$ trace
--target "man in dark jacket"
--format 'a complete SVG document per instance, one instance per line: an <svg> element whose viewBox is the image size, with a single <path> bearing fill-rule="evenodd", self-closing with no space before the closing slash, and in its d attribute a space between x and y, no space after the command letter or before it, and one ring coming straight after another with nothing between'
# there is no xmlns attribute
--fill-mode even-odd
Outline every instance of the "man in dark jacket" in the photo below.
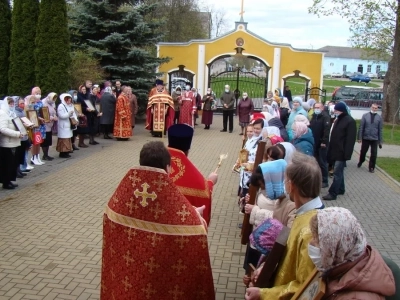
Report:
<svg viewBox="0 0 400 300"><path fill-rule="evenodd" d="M329 114L325 111L322 103L316 102L314 105L314 112L309 126L312 132L314 139L314 155L321 169L322 177L322 188L328 187L328 171L327 152L329 139L330 127L330 118Z"/></svg>
<svg viewBox="0 0 400 300"><path fill-rule="evenodd" d="M382 148L382 120L381 116L377 113L378 109L378 105L375 103L371 105L371 111L363 115L361 121L358 133L358 143L361 143L361 148L359 162L356 167L360 168L365 159L366 153L371 145L371 153L369 163L369 172L374 173L377 155L377 147Z"/></svg>
<svg viewBox="0 0 400 300"><path fill-rule="evenodd" d="M229 117L229 132L232 133L233 129L233 119L235 98L234 93L230 91L230 89L229 85L225 85L225 90L220 99L223 106L223 128L220 132L225 132L227 131L227 127L228 119Z"/></svg>
<svg viewBox="0 0 400 300"><path fill-rule="evenodd" d="M287 98L289 103L289 107L292 108L292 96L290 88L288 85L286 85L284 91L284 97L286 97Z"/></svg>
<svg viewBox="0 0 400 300"><path fill-rule="evenodd" d="M325 200L336 200L337 196L345 194L344 173L344 169L346 161L351 159L351 157L356 139L357 130L355 121L347 112L346 106L343 102L339 102L334 107L334 112L336 116L336 119L332 126L329 140L328 153L328 161L334 162L333 182L330 187L327 195L322 198Z"/></svg>
<svg viewBox="0 0 400 300"><path fill-rule="evenodd" d="M102 114L100 118L100 123L103 127L104 139L112 139L109 135L109 133L111 133L113 129L113 125L115 116L116 100L115 96L112 94L112 90L111 87L106 87L102 96L101 95L100 104Z"/></svg>

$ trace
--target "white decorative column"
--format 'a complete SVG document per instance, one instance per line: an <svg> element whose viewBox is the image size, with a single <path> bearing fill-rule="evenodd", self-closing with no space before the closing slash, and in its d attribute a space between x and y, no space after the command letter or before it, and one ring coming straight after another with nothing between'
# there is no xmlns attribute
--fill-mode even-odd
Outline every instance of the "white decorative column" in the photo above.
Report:
<svg viewBox="0 0 400 300"><path fill-rule="evenodd" d="M197 85L196 87L201 95L205 94L204 93L205 72L205 45L199 45L198 48L198 59L197 78Z"/></svg>
<svg viewBox="0 0 400 300"><path fill-rule="evenodd" d="M274 52L273 65L272 70L273 68L272 85L271 90L273 90L276 88L280 88L280 72L281 54L281 49L279 48L274 48Z"/></svg>

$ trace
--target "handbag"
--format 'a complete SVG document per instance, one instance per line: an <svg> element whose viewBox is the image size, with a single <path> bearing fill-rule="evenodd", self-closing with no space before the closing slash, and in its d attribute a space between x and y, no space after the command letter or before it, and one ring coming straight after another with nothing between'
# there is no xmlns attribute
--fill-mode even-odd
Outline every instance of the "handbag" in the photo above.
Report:
<svg viewBox="0 0 400 300"><path fill-rule="evenodd" d="M78 126L81 127L86 127L88 126L87 119L87 118L84 114L83 116L78 118L79 123Z"/></svg>
<svg viewBox="0 0 400 300"><path fill-rule="evenodd" d="M77 129L78 124L79 124L78 120L77 120L73 117L69 117L71 128L71 130L73 130ZM66 112L68 112L68 111L67 107L63 104L63 105L65 108Z"/></svg>
<svg viewBox="0 0 400 300"><path fill-rule="evenodd" d="M40 131L37 131L33 133L32 137L32 141L33 145L38 145L42 143L43 141L42 135L41 135Z"/></svg>

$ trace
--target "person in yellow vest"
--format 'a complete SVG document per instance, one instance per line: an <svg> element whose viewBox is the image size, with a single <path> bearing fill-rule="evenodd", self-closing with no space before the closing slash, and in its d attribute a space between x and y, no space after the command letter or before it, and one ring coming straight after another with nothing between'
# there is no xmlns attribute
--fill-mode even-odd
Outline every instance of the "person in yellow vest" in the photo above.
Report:
<svg viewBox="0 0 400 300"><path fill-rule="evenodd" d="M298 288L302 285L313 270L315 266L308 254L308 245L312 238L310 227L310 219L317 213L317 209L322 209L324 206L319 197L321 189L322 179L319 165L313 157L296 152L293 156L292 163L287 166L285 177L285 189L291 200L295 203L296 210L296 216L292 226L283 258L278 268L273 287L262 289L255 287L251 287L246 290L245 300L290 299L295 294Z"/></svg>

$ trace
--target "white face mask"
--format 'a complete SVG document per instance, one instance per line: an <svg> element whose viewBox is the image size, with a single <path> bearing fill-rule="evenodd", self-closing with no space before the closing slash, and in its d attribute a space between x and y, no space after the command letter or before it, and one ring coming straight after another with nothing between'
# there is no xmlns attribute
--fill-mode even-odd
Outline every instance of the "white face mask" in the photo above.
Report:
<svg viewBox="0 0 400 300"><path fill-rule="evenodd" d="M190 90L190 86L186 86L185 88L187 92L188 91Z"/></svg>
<svg viewBox="0 0 400 300"><path fill-rule="evenodd" d="M73 96L74 100L77 100L77 96Z"/></svg>
<svg viewBox="0 0 400 300"><path fill-rule="evenodd" d="M371 112L370 110L371 114L376 114L378 112L371 110Z"/></svg>
<svg viewBox="0 0 400 300"><path fill-rule="evenodd" d="M38 101L39 100L41 99L41 95L40 94L36 94L35 97Z"/></svg>
<svg viewBox="0 0 400 300"><path fill-rule="evenodd" d="M321 253L320 248L313 246L310 243L308 246L308 253L310 258L316 267L317 269L321 271L322 269Z"/></svg>
<svg viewBox="0 0 400 300"><path fill-rule="evenodd" d="M228 93L229 91L229 89L225 89L225 92Z"/></svg>

